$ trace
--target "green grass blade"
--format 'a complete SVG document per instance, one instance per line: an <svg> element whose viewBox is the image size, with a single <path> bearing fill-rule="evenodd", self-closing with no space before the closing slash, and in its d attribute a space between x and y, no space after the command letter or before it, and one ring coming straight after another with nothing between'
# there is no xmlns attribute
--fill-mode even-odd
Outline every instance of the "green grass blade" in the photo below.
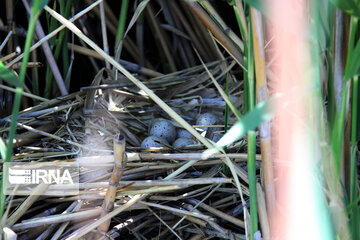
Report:
<svg viewBox="0 0 360 240"><path fill-rule="evenodd" d="M247 114L243 116L243 118L232 126L229 130L216 144L217 148L222 148L236 141L246 134L248 131L253 130L261 124L265 122L270 121L275 115L275 111L271 110L275 100L279 98L276 96L267 101L259 103L254 109Z"/></svg>
<svg viewBox="0 0 360 240"><path fill-rule="evenodd" d="M264 7L263 1L259 0L244 0L244 2L245 2L262 13L263 15L267 15L267 12Z"/></svg>
<svg viewBox="0 0 360 240"><path fill-rule="evenodd" d="M247 145L248 159L247 163L248 169L249 186L250 198L250 219L251 223L250 228L251 232L250 239L252 240L254 239L254 235L258 230L258 223L257 202L256 179L256 165L255 167L256 159L256 136L255 131L252 130L256 127L248 131L248 147ZM249 22L248 53L248 73L247 71L248 79L248 93L249 111L253 112L256 97L255 92L256 85L255 84L255 67L252 30L251 17Z"/></svg>
<svg viewBox="0 0 360 240"><path fill-rule="evenodd" d="M248 134L248 147L247 151L248 155L248 162L247 164L248 168L249 188L250 198L249 196L250 202L250 207L251 229L251 239L253 240L255 232L258 230L257 203L256 181L256 135L255 131L249 131Z"/></svg>
<svg viewBox="0 0 360 240"><path fill-rule="evenodd" d="M120 13L119 21L118 26L115 43L115 46L119 46L118 45L123 36L125 28L126 23L126 19L128 10L128 0L123 0L122 3Z"/></svg>
<svg viewBox="0 0 360 240"><path fill-rule="evenodd" d="M4 80L6 82L11 85L15 86L16 87L23 87L23 84L15 74L7 68L6 67L1 61L0 64L0 79Z"/></svg>
<svg viewBox="0 0 360 240"><path fill-rule="evenodd" d="M40 0L34 0L32 6L31 11L31 15L28 28L26 39L25 41L24 54L20 70L19 79L21 83L24 83L25 75L30 52L30 49L34 33L37 20L40 14L39 8L43 5L40 5ZM6 151L5 162L9 162L11 160L13 144L13 140L15 135L20 105L22 92L23 91L22 87L17 87L15 92L15 96L13 106L11 119L10 128L8 136L7 149ZM2 190L0 196L0 220L4 211L5 203L5 196ZM5 180L4 182L2 178L1 184L2 188L1 187L1 191L5 185Z"/></svg>
<svg viewBox="0 0 360 240"><path fill-rule="evenodd" d="M351 125L351 151L350 174L350 204L356 201L359 195L357 184L357 178L358 180L357 171L356 161L357 141L357 112L358 108L357 104L358 100L358 77L354 77L353 81L352 92L352 111L351 116L352 114ZM352 235L353 239L360 239L359 225L360 223L359 212L358 210L360 206L356 205L352 212L350 220L350 228Z"/></svg>
<svg viewBox="0 0 360 240"><path fill-rule="evenodd" d="M57 39L53 38L53 42L48 42L53 44L54 45L56 42L56 45L54 53L54 57L55 61L58 61L61 51L63 54L63 74L61 75L65 76L68 68L68 50L66 38L66 28L59 33L59 34ZM53 94L53 75L49 65L47 65L46 74L46 83L45 92L44 94L45 98L51 99ZM70 14L71 7L72 5L72 1L66 1L66 5L64 0L61 0L59 6L60 4L60 11L62 15L67 19ZM51 32L58 27L58 23L55 19L51 18L50 23L49 32Z"/></svg>
<svg viewBox="0 0 360 240"><path fill-rule="evenodd" d="M6 146L2 138L0 138L0 150L1 158L4 159L5 159L6 153Z"/></svg>
<svg viewBox="0 0 360 240"><path fill-rule="evenodd" d="M344 87L343 91L342 92L342 102L340 114L336 114L335 118L334 127L332 131L332 143L331 143L333 151L335 163L335 175L336 179L339 179L342 154L342 146L345 121L346 108L346 104L348 96L348 83L350 82L347 82Z"/></svg>

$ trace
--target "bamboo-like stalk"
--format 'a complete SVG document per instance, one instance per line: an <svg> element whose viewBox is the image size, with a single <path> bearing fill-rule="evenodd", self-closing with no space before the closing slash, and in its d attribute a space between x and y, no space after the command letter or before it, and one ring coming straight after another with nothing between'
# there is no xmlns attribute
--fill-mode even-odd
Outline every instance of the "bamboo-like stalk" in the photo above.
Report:
<svg viewBox="0 0 360 240"><path fill-rule="evenodd" d="M268 98L268 92L266 76L266 70L263 27L261 14L257 9L251 8L252 37L253 41L254 57L255 63L256 85L256 93L257 103L265 102ZM271 156L271 132L269 123L263 123L260 127L260 137L262 161L262 171L265 190L266 204L269 218L273 219L275 211L276 202L275 201L275 188L273 168L273 164Z"/></svg>
<svg viewBox="0 0 360 240"><path fill-rule="evenodd" d="M269 240L271 239L270 234L269 220L268 218L266 206L266 202L264 192L260 184L261 183L257 183L257 195L258 205L259 219L261 227L261 232L264 240Z"/></svg>
<svg viewBox="0 0 360 240"><path fill-rule="evenodd" d="M102 208L102 212L100 217L106 216L105 215L113 210L116 196L117 187L119 186L119 182L123 174L124 169L126 166L125 143L125 136L119 133L114 139L113 143L114 155L114 161L115 165L109 182L109 187L106 194ZM98 230L102 232L107 232L110 225L111 219L105 222L98 226Z"/></svg>
<svg viewBox="0 0 360 240"><path fill-rule="evenodd" d="M15 137L13 141L14 143L13 148L18 148L18 147L26 145L32 143L40 138L41 135L35 132L27 131L27 132L20 134L16 137ZM54 132L57 128L57 127L54 123L50 123L46 124L45 122L45 124L36 129L36 130L40 131L49 132Z"/></svg>

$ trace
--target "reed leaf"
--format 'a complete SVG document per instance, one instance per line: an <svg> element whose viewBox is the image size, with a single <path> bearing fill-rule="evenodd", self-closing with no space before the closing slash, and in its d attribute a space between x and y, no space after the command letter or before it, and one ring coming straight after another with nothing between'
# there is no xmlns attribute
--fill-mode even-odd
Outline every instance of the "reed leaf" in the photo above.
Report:
<svg viewBox="0 0 360 240"><path fill-rule="evenodd" d="M0 63L0 78L9 84L19 88L23 86L23 84L15 74L10 70L1 62Z"/></svg>

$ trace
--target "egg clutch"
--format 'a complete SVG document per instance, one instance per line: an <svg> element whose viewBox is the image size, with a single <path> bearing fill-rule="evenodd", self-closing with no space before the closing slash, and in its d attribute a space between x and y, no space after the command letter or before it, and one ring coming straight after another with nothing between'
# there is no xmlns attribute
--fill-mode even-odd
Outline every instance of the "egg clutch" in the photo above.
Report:
<svg viewBox="0 0 360 240"><path fill-rule="evenodd" d="M167 145L172 145L172 147L179 149L193 145L196 145L197 143L195 139L190 132L182 128L176 128L173 123L169 120L161 118L156 118L152 123L149 129L149 136L144 139L141 144L141 147L146 148L154 148L163 147ZM221 138L220 134L215 132L219 128L212 128L211 125L215 125L218 121L218 117L213 113L204 113L199 115L196 121L197 130L204 136L208 138L213 141L216 141Z"/></svg>

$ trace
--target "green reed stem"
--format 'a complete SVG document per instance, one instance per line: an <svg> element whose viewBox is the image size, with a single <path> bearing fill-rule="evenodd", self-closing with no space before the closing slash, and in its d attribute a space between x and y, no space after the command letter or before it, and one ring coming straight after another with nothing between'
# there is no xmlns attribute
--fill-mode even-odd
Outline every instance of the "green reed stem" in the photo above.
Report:
<svg viewBox="0 0 360 240"><path fill-rule="evenodd" d="M24 55L21 66L19 76L19 80L24 83L26 72L27 65L29 57L31 45L37 20L40 14L39 5L40 7L40 0L35 0L32 5L31 11L31 15L28 28L25 44L24 51ZM16 87L15 95L12 112L11 119L10 128L8 138L5 162L10 162L12 154L13 144L13 140L15 136L19 110L20 106L23 89L22 87ZM6 184L3 177L1 182L0 197L0 220L2 216L5 206L5 196L3 190Z"/></svg>

